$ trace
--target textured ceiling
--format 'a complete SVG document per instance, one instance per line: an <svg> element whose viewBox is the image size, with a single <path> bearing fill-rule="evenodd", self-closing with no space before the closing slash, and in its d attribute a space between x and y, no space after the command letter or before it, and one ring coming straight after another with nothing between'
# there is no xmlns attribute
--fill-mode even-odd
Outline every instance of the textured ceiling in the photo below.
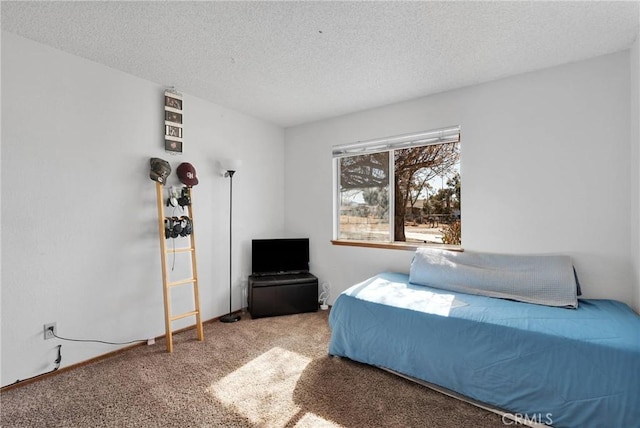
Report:
<svg viewBox="0 0 640 428"><path fill-rule="evenodd" d="M534 70L584 59L629 48L639 33L639 2L213 2L145 2L12 2L2 1L2 29L143 78L286 127L375 107Z"/></svg>

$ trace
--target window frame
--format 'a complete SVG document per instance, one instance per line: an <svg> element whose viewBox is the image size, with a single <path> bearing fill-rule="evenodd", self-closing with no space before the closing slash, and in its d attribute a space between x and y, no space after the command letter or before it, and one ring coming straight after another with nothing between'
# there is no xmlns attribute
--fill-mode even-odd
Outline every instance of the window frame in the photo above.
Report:
<svg viewBox="0 0 640 428"><path fill-rule="evenodd" d="M405 250L415 251L419 247L440 248L459 251L463 251L462 245L409 242L395 241L394 223L395 219L395 208L393 210L393 215L388 215L390 241L376 241L339 239L340 229L340 189L341 185L340 158L382 152L388 152L389 172L389 207L395 207L395 157L395 150L456 142L460 143L460 126L453 126L444 128L428 131L383 138L347 144L333 146L332 153L333 181L333 219L332 238L331 243L334 245Z"/></svg>

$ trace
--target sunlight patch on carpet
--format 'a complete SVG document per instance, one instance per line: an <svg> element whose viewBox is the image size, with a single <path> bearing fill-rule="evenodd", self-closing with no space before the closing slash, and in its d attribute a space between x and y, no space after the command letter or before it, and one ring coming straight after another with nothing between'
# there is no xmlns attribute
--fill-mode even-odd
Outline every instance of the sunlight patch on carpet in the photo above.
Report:
<svg viewBox="0 0 640 428"><path fill-rule="evenodd" d="M332 422L328 421L313 413L305 413L303 417L295 424L295 428L342 428L342 426Z"/></svg>
<svg viewBox="0 0 640 428"><path fill-rule="evenodd" d="M275 347L231 373L209 387L206 391L213 395L225 405L256 424L265 427L283 427L302 410L293 402L293 394L297 383L303 371L312 360L299 354L277 347ZM310 422L322 422L322 426L337 426L315 415L305 414L297 423L304 423L300 427L310 426Z"/></svg>

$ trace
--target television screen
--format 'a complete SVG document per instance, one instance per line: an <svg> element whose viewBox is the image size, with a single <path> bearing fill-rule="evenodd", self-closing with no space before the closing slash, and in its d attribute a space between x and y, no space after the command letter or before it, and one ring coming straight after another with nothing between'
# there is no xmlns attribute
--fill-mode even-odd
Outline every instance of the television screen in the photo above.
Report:
<svg viewBox="0 0 640 428"><path fill-rule="evenodd" d="M296 239L256 239L252 240L252 273L257 275L260 274L270 274L288 272L309 272L309 238L298 238Z"/></svg>

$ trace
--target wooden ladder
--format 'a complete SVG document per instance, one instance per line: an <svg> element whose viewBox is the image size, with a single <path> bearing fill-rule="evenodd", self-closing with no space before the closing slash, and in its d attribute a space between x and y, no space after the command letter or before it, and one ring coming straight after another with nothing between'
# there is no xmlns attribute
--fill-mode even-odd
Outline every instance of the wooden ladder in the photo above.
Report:
<svg viewBox="0 0 640 428"><path fill-rule="evenodd" d="M167 238L165 238L165 218L164 205L166 201L163 184L156 182L157 203L158 213L158 229L160 241L162 273L164 304L165 320L166 342L167 352L173 352L172 322L181 319L191 316L195 316L196 324L197 340L202 341L204 337L200 309L197 268L196 264L195 231L192 204L193 203L191 186L186 188L187 195L191 203L185 207L187 211L186 215L190 218L193 228L191 234L186 236L190 243L188 247L172 249L167 249ZM194 310L179 314L173 315L171 311L171 288L187 284L193 284ZM186 253L190 253L192 277L176 281L170 282L167 268L167 256L176 253Z"/></svg>

